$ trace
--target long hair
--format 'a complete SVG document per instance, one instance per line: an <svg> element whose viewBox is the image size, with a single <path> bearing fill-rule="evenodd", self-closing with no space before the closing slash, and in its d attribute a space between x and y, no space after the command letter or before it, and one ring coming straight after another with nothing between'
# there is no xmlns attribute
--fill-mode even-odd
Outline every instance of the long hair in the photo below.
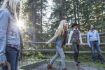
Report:
<svg viewBox="0 0 105 70"><path fill-rule="evenodd" d="M10 12L14 14L14 16L16 19L17 21L17 16L18 16L16 11L17 7L18 5L19 7L20 1L21 0L4 0L4 1L1 7L3 9L8 8Z"/></svg>
<svg viewBox="0 0 105 70"><path fill-rule="evenodd" d="M1 9L3 9L7 7L7 4L8 0L4 0L3 5L2 3Z"/></svg>
<svg viewBox="0 0 105 70"><path fill-rule="evenodd" d="M56 35L60 36L64 34L64 24L68 22L65 20L61 20L61 21L55 33L55 35Z"/></svg>
<svg viewBox="0 0 105 70"><path fill-rule="evenodd" d="M5 8L10 7L10 8L12 11L13 12L17 11L16 10L16 6L17 7L19 3L20 5L20 0L4 0L3 4L2 4L1 8Z"/></svg>

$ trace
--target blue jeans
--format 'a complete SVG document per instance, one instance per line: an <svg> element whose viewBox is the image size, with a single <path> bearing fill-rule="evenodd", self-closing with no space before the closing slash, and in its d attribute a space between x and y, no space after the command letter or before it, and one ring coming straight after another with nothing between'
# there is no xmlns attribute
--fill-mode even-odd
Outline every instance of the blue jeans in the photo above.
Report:
<svg viewBox="0 0 105 70"><path fill-rule="evenodd" d="M6 54L7 60L10 64L11 66L11 70L17 70L18 68L17 69L18 63L18 51L16 49L9 46L7 46L6 49ZM3 70L8 70L7 67L4 67Z"/></svg>
<svg viewBox="0 0 105 70"><path fill-rule="evenodd" d="M79 51L79 47L80 47L78 43L76 42L72 42L72 49L74 52L74 61L76 62L80 62L78 61Z"/></svg>
<svg viewBox="0 0 105 70"><path fill-rule="evenodd" d="M61 59L62 69L66 67L65 64L65 56L62 45L62 40L58 40L57 42L56 40L56 52L55 56L51 59L50 64L53 64L57 58L59 55Z"/></svg>
<svg viewBox="0 0 105 70"><path fill-rule="evenodd" d="M100 47L98 41L90 41L91 51L93 61L94 61L98 58L102 63L104 60L104 59L102 55ZM97 51L97 55L96 53Z"/></svg>

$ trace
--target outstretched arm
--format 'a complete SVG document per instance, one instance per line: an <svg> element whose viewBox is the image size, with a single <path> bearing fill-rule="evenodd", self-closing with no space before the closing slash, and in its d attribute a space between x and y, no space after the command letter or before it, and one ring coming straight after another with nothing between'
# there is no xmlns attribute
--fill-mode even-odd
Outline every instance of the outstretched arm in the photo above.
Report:
<svg viewBox="0 0 105 70"><path fill-rule="evenodd" d="M54 41L58 36L57 34L53 36L47 43L48 44Z"/></svg>
<svg viewBox="0 0 105 70"><path fill-rule="evenodd" d="M80 43L82 44L83 43L82 38L82 36L80 32L79 33Z"/></svg>
<svg viewBox="0 0 105 70"><path fill-rule="evenodd" d="M97 30L97 32L98 42L100 45L100 36L98 32Z"/></svg>
<svg viewBox="0 0 105 70"><path fill-rule="evenodd" d="M70 43L73 32L72 30L69 35L68 42L69 45Z"/></svg>
<svg viewBox="0 0 105 70"><path fill-rule="evenodd" d="M91 46L90 47L89 37L89 33L87 33L87 42L89 46L90 48Z"/></svg>

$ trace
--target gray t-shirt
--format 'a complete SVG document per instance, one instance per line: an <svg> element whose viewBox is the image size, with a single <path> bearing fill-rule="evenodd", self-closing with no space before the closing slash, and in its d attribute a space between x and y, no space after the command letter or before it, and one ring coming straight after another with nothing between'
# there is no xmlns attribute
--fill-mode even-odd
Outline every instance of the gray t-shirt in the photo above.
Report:
<svg viewBox="0 0 105 70"><path fill-rule="evenodd" d="M15 48L17 49L20 49L20 35L19 28L17 26L16 19L15 18L11 16L10 21L10 23L8 27L7 36L7 44L11 44L15 46L10 46Z"/></svg>

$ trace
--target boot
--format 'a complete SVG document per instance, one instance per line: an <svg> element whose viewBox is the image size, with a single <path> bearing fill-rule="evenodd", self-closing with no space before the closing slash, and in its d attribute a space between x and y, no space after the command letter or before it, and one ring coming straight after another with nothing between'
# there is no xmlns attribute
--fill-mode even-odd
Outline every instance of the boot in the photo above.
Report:
<svg viewBox="0 0 105 70"><path fill-rule="evenodd" d="M100 64L105 64L105 60L103 59L99 61L102 63Z"/></svg>
<svg viewBox="0 0 105 70"><path fill-rule="evenodd" d="M104 58L100 55L98 55L98 59L100 60L101 64L104 64L105 62Z"/></svg>
<svg viewBox="0 0 105 70"><path fill-rule="evenodd" d="M63 70L67 70L67 68L63 68L65 69L61 69Z"/></svg>
<svg viewBox="0 0 105 70"><path fill-rule="evenodd" d="M76 64L76 66L79 66L80 62L81 61L77 61Z"/></svg>
<svg viewBox="0 0 105 70"><path fill-rule="evenodd" d="M52 69L52 64L48 64L47 67L47 69Z"/></svg>

